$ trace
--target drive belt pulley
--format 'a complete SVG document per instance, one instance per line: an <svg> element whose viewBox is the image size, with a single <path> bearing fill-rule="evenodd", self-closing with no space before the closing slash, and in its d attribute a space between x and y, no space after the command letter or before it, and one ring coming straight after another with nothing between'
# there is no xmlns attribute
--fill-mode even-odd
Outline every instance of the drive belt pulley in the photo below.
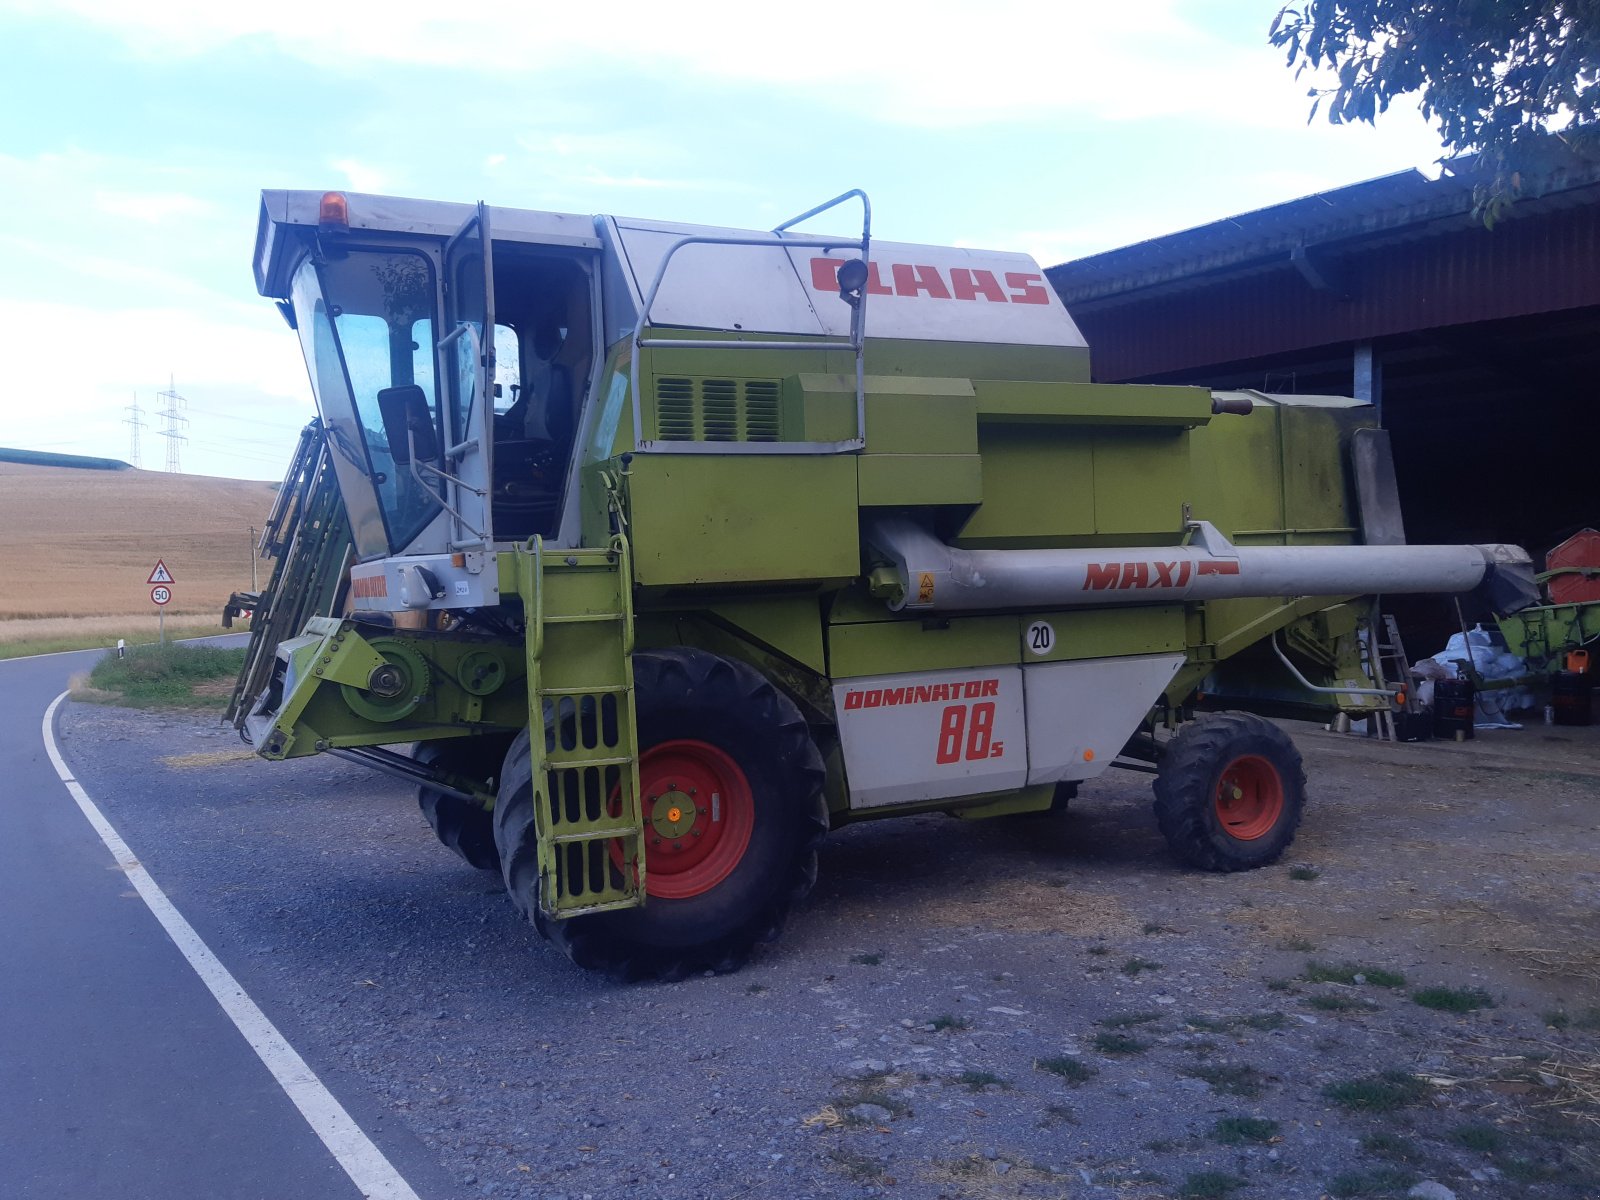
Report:
<svg viewBox="0 0 1600 1200"><path fill-rule="evenodd" d="M369 646L384 658L384 664L371 671L366 689L343 683L341 690L345 702L354 713L374 722L392 722L405 718L419 706L430 690L431 674L427 661L410 645L397 639L378 638L370 641Z"/></svg>

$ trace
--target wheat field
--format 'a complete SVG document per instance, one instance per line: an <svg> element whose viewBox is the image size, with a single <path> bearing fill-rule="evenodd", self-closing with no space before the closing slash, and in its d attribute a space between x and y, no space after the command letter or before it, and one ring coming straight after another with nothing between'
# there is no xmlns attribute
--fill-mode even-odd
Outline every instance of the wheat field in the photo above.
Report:
<svg viewBox="0 0 1600 1200"><path fill-rule="evenodd" d="M253 548L249 527L259 530L276 494L276 484L138 470L106 471L0 463L0 642L55 636L65 628L85 633L120 630L130 622L156 624L147 578L159 557L175 579L166 615L168 627L214 622L231 591L250 589ZM259 567L263 583L271 565L263 561Z"/></svg>

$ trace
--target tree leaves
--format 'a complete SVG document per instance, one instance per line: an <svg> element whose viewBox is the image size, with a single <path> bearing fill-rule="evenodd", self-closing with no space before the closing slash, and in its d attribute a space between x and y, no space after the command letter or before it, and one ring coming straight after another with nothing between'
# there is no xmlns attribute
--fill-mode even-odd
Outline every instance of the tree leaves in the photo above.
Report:
<svg viewBox="0 0 1600 1200"><path fill-rule="evenodd" d="M1312 120L1320 109L1331 123L1373 122L1400 96L1417 95L1423 115L1437 125L1451 157L1474 155L1479 176L1478 215L1490 226L1522 192L1524 178L1537 178L1551 163L1553 150L1600 161L1600 4L1593 0L1304 0L1281 8L1269 29L1269 43L1285 50L1287 66L1323 81L1310 90Z"/></svg>

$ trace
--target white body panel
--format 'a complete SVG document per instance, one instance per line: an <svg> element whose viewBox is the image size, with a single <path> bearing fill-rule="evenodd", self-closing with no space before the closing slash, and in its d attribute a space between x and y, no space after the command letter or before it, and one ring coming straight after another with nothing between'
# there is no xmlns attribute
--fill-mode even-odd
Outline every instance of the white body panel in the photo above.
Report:
<svg viewBox="0 0 1600 1200"><path fill-rule="evenodd" d="M1034 260L1024 254L872 241L866 308L868 337L1081 347L1085 341ZM830 252L807 247L696 244L684 247L672 259L650 316L653 325L848 338L852 310L838 298L836 268L855 251ZM687 226L616 217L615 228L637 298L642 300L670 246L684 236L751 236L750 231Z"/></svg>
<svg viewBox="0 0 1600 1200"><path fill-rule="evenodd" d="M1027 784L1084 780L1097 776L1108 767L1187 657L1181 653L1027 665L1023 668L1029 765Z"/></svg>
<svg viewBox="0 0 1600 1200"><path fill-rule="evenodd" d="M833 690L853 809L873 808L1022 788L1028 777L1022 669L1009 666L961 669L853 679L835 684Z"/></svg>

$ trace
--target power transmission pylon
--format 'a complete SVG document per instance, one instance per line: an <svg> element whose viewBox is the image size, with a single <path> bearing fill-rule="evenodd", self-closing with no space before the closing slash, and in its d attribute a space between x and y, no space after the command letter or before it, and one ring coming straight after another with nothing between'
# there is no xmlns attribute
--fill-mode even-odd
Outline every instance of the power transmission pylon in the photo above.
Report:
<svg viewBox="0 0 1600 1200"><path fill-rule="evenodd" d="M155 414L164 421L164 427L158 431L160 435L168 439L167 446L165 470L170 473L180 473L180 444L188 440L186 435L181 432L181 428L188 425L188 418L182 413L187 406L187 400L176 392L174 380L169 375L169 387L167 391L157 393L157 398L166 402L165 407Z"/></svg>
<svg viewBox="0 0 1600 1200"><path fill-rule="evenodd" d="M129 462L135 468L141 468L141 431L148 424L143 420L144 410L140 407L135 391L133 404L124 408L130 414L124 421L130 428L130 447Z"/></svg>

